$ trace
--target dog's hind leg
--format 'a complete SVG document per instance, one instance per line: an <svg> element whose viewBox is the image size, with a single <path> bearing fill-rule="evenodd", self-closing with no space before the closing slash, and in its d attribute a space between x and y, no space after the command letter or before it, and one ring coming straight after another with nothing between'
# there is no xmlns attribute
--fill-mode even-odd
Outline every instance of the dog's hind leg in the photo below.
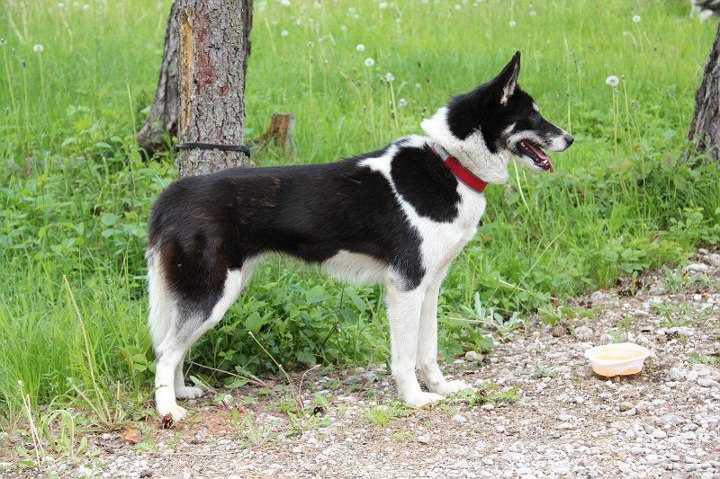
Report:
<svg viewBox="0 0 720 479"><path fill-rule="evenodd" d="M196 397L202 394L201 389L185 386L182 374L182 362L191 345L205 333L220 321L231 304L235 301L251 275L255 262L247 261L240 270L232 270L227 272L222 294L208 313L190 303L177 301L175 309L176 313L164 339L156 349L155 397L157 410L162 417L170 413L174 421L178 421L186 415L186 410L177 404L176 397Z"/></svg>

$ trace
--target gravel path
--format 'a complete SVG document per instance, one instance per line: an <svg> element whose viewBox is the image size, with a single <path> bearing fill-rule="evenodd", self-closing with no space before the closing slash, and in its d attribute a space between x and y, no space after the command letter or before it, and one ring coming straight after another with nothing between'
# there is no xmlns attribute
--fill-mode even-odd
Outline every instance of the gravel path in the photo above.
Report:
<svg viewBox="0 0 720 479"><path fill-rule="evenodd" d="M449 399L429 409L408 410L396 403L391 381L384 367L347 371L313 370L306 375L303 386L304 414L293 414L299 409L280 377L268 388L254 387L189 402L189 421L168 430L161 430L155 417L135 429L91 437L88 458L80 465L57 460L46 471L62 476L275 478L280 477L675 477L720 478L720 255L702 250L686 269L658 272L622 284L612 291L600 291L557 308L559 320L553 328L538 322L510 335L486 358L473 353L446 366L447 373L475 384L479 392ZM592 374L582 354L591 345L627 339L646 346L654 352L641 375L607 380ZM22 475L11 468L9 476Z"/></svg>

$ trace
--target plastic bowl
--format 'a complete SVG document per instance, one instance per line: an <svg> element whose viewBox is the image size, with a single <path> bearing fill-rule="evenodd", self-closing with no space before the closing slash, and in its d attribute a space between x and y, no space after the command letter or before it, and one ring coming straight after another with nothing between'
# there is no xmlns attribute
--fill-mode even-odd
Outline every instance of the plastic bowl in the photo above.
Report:
<svg viewBox="0 0 720 479"><path fill-rule="evenodd" d="M590 362L591 367L595 373L601 376L608 377L637 374L642 370L645 359L652 354L648 349L633 343L617 343L598 346L589 349L585 351L585 356Z"/></svg>

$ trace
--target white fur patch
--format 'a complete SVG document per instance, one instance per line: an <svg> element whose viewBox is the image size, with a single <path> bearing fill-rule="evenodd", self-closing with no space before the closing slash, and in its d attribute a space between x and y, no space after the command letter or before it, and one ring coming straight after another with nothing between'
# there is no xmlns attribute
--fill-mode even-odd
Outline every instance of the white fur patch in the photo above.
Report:
<svg viewBox="0 0 720 479"><path fill-rule="evenodd" d="M430 118L422 121L421 126L427 135L455 157L475 175L489 183L502 184L509 180L508 166L511 155L509 151L502 149L497 153L490 152L480 131L476 131L470 134L465 140L461 140L453 135L449 128L447 120L448 108L444 106L438 109L436 113Z"/></svg>
<svg viewBox="0 0 720 479"><path fill-rule="evenodd" d="M370 284L379 283L384 281L387 273L387 266L381 262L369 256L342 250L335 255L322 263L321 268L336 279L358 284Z"/></svg>

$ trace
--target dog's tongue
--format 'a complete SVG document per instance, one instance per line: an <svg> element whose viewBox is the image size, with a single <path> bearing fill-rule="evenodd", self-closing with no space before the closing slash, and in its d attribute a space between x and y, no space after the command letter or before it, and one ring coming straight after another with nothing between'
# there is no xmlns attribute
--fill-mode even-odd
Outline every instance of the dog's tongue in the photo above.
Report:
<svg viewBox="0 0 720 479"><path fill-rule="evenodd" d="M537 165L549 171L554 171L554 166L549 157L540 147L529 141L522 140L523 146L532 152L535 157Z"/></svg>

